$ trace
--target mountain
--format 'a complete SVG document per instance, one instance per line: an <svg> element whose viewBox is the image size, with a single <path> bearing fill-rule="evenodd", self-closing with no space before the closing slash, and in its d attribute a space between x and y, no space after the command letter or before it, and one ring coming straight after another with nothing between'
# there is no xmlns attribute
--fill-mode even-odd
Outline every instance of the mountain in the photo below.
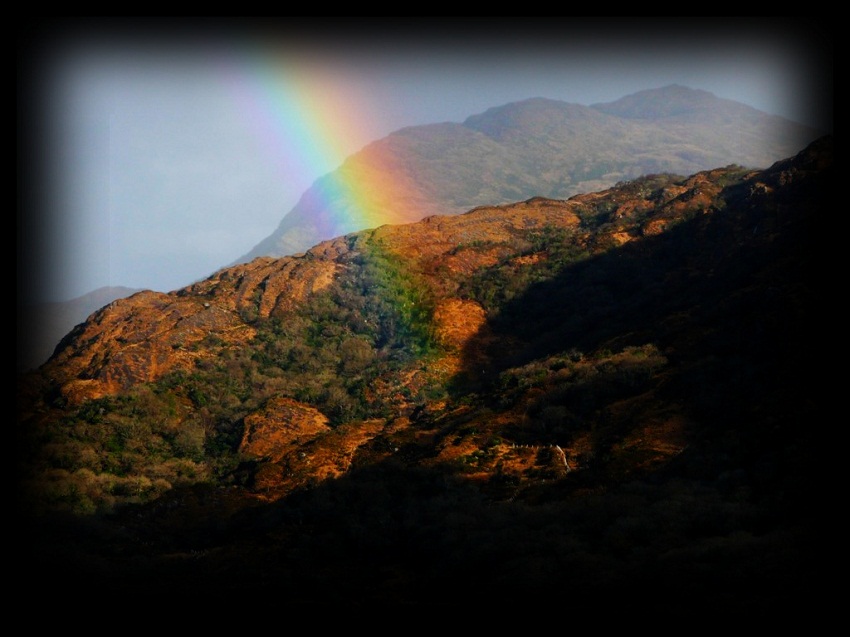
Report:
<svg viewBox="0 0 850 637"><path fill-rule="evenodd" d="M283 219L276 230L235 263L247 262L258 256L281 256L300 253L320 241L368 227L416 221L432 214L459 214L477 206L514 202L534 196L561 198L611 187L618 182L647 174L665 172L687 174L733 163L759 169L796 153L822 133L734 101L718 98L706 91L673 85L636 93L611 103L584 106L539 97L509 104L469 117L463 124L447 123L405 128L371 144L345 161L338 170L319 179Z"/></svg>
<svg viewBox="0 0 850 637"><path fill-rule="evenodd" d="M141 290L126 287L112 286L97 289L87 294L68 301L58 302L30 303L18 309L18 350L17 367L19 372L36 368L49 358L61 340L76 325L81 323L95 311L117 299L128 296Z"/></svg>
<svg viewBox="0 0 850 637"><path fill-rule="evenodd" d="M141 292L100 309L69 333L48 363L19 379L17 419L21 569L39 582L41 600L140 601L157 610L167 604L275 604L275 608L364 607L593 610L681 622L737 618L764 623L809 618L821 602L823 530L820 498L823 437L818 396L809 388L820 350L815 321L820 314L812 256L835 183L830 136L761 171L732 165L686 175L653 174L564 200L541 197L353 233L320 243L298 256L255 258L172 293Z"/></svg>

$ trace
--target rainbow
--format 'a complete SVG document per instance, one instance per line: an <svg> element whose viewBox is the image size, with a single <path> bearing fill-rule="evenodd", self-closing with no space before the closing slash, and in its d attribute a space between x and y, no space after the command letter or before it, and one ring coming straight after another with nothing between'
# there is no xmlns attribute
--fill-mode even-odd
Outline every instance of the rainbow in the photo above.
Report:
<svg viewBox="0 0 850 637"><path fill-rule="evenodd" d="M246 119L284 179L303 183L315 180L296 207L305 207L316 235L326 239L388 223L402 223L423 217L418 211L424 204L426 199L415 184L414 176L404 172L391 147L372 145L358 153L358 162L348 158L357 138L354 134L379 115L370 103L373 98L338 70L317 60L305 60L303 56L264 52L260 55L240 57L228 64L225 73L242 117Z"/></svg>

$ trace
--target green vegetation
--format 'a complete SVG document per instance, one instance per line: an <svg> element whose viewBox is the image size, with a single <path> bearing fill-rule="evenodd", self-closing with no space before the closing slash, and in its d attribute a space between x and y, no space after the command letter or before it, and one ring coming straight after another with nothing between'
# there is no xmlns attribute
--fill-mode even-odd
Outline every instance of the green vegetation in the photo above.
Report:
<svg viewBox="0 0 850 637"><path fill-rule="evenodd" d="M237 482L244 417L262 409L271 397L287 397L311 405L327 416L332 427L356 420L393 417L402 405L422 405L449 392L456 404L475 406L480 402L471 391L494 392L499 408L508 408L531 387L544 392L526 407L528 430L548 443L569 444L579 433L594 432L594 448L603 456L629 425L602 424L605 405L652 388L648 381L664 359L649 339L621 347L616 355L604 350L593 353L573 338L605 315L605 329L613 334L622 328L609 317L629 308L630 295L643 288L642 303L652 302L656 282L670 258L652 257L653 263L636 266L617 252L604 259L587 247L586 232L606 232L618 201L656 198L677 177L657 174L621 185L583 215L583 231L551 225L517 234L505 244L477 238L451 251L498 251L500 261L455 282L456 295L480 302L497 333L511 335L512 350L497 343L491 354L491 369L484 387L459 375L451 386L407 384L404 373L424 369L441 355L432 330L435 299L431 281L367 234L353 235L340 272L329 286L286 314L259 319L259 294L252 310L242 313L257 331L248 347L224 349L220 338L211 334L204 342L219 349L218 357L200 357L194 370L173 372L118 397L89 402L39 434L34 486L49 507L58 505L78 512L109 510L117 504L153 500L175 486L204 482L222 484Z"/></svg>
<svg viewBox="0 0 850 637"><path fill-rule="evenodd" d="M91 401L42 431L30 443L38 456L30 470L37 476L27 486L47 508L58 507L81 513L111 510L116 504L148 501L179 485L209 481L221 484L232 480L231 472L239 466L238 448L243 434L243 418L263 407L270 397L288 397L316 407L335 425L359 419L391 417L393 407L390 395L398 392L417 403L442 393L439 387L418 387L416 397L396 376L409 366L424 366L437 349L432 334L433 300L423 279L407 269L402 261L365 242L349 255L343 275L292 313L263 320L250 312L242 317L255 325L258 334L247 347L222 351L217 359L201 358L193 372L173 371L153 383L139 385L118 397ZM221 339L207 337L211 344Z"/></svg>
<svg viewBox="0 0 850 637"><path fill-rule="evenodd" d="M818 484L817 400L806 381L815 367L811 308L817 306L809 263L814 221L824 212L820 199L834 179L828 170L809 181L803 166L758 176L769 188L734 180L710 205L711 214L691 214L686 196L671 229L608 249L592 236L643 222L644 209L619 205L630 189L651 200L663 196L667 176L629 183L582 210L583 226L569 230L547 227L517 234L499 246L485 239L469 241L450 256L500 258L492 265L436 283L365 234L352 236L333 283L291 312L252 322L257 337L242 348L209 337L216 352L190 369L72 409L62 406L46 378L19 441L26 486L46 511L32 522L33 548L25 560L54 594L66 593L69 574L90 596L173 595L183 604L187 590L208 601L262 597L294 604L400 603L429 609L447 604L608 605L627 614L682 619L727 613L760 620L782 609L804 609L819 578L820 514L812 494ZM303 444L280 462L246 461L237 454L246 418L277 397L295 398L319 409L337 429ZM445 290L483 304L487 320L460 351L441 352L433 335L435 307ZM279 500L260 500L263 477L293 479ZM409 381L432 365L458 370L449 383Z"/></svg>
<svg viewBox="0 0 850 637"><path fill-rule="evenodd" d="M533 231L515 244L514 249L500 259L495 266L478 271L469 280L462 283L458 294L473 299L485 308L490 316L496 316L508 302L520 296L533 284L550 279L564 268L589 256L589 251L575 242L575 234L572 230L551 226ZM542 257L534 262L521 262L518 258L530 255L536 255Z"/></svg>
<svg viewBox="0 0 850 637"><path fill-rule="evenodd" d="M37 463L32 469L34 476L27 481L28 493L38 493L37 501L46 508L64 508L77 513L108 512L115 504L141 502L156 498L174 487L210 480L216 463L210 461L206 448L209 426L201 414L192 413L173 394L155 386L141 385L120 396L89 401L63 419L38 428L29 442L31 453L37 453Z"/></svg>

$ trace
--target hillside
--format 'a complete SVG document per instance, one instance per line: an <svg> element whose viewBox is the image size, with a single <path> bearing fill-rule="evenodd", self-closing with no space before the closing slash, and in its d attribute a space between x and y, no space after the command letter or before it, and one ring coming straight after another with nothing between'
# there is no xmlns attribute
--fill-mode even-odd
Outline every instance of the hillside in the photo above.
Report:
<svg viewBox="0 0 850 637"><path fill-rule="evenodd" d="M461 214L476 206L508 203L538 196L560 199L610 187L619 182L647 174L668 172L685 175L733 163L752 168L763 168L796 153L822 133L704 91L673 85L632 94L609 104L583 106L539 97L490 109L463 122L410 127L395 132L348 158L338 170L319 179L284 217L276 230L236 262L247 262L259 256L283 256L303 252L320 241L369 227L410 222L435 214Z"/></svg>
<svg viewBox="0 0 850 637"><path fill-rule="evenodd" d="M36 303L28 303L18 308L18 339L17 368L19 372L37 368L51 356L63 337L97 310L117 299L129 296L141 290L126 287L112 286L99 288L87 294L67 301Z"/></svg>
<svg viewBox="0 0 850 637"><path fill-rule="evenodd" d="M19 504L27 522L26 570L41 582L43 597L74 597L69 581L96 599L262 601L290 607L388 604L422 608L562 605L577 612L609 605L628 615L692 620L695 612L760 620L807 616L819 591L819 516L812 497L819 467L816 397L807 389L814 360L812 311L817 305L811 260L812 242L834 184L831 138L826 138L762 171L731 165L685 176L654 174L565 200L541 198L357 232L318 244L300 256L255 259L170 294L142 292L102 308L74 330L44 367L22 379L18 389Z"/></svg>

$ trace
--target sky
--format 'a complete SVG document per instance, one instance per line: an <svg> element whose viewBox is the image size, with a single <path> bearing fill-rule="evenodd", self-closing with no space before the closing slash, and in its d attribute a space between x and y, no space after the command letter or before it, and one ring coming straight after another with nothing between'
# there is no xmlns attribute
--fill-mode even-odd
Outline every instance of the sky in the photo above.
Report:
<svg viewBox="0 0 850 637"><path fill-rule="evenodd" d="M677 18L631 19L570 18L358 21L277 18L263 21L206 20L159 22L84 19L44 21L22 26L18 43L18 290L29 301L66 301L108 285L169 292L184 287L239 259L270 234L316 179L336 169L348 155L402 127L460 121L493 107L538 96L586 105L608 102L641 90L678 83L832 132L832 31L823 23L804 19Z"/></svg>

